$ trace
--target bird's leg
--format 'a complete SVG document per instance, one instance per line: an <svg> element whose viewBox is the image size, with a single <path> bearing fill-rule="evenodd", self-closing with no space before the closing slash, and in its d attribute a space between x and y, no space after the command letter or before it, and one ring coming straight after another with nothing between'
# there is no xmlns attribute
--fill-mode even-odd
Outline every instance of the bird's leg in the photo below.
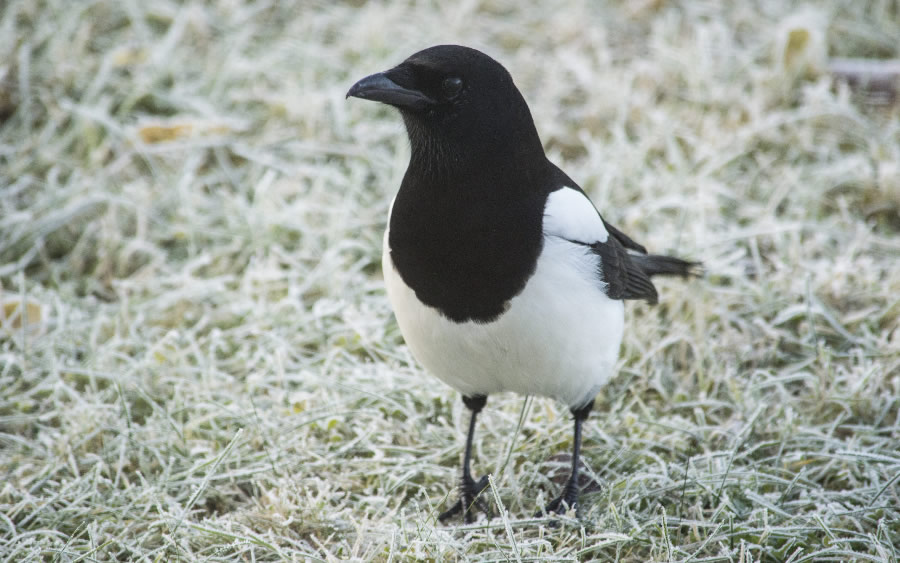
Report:
<svg viewBox="0 0 900 563"><path fill-rule="evenodd" d="M473 478L470 471L474 433L477 416L486 403L487 397L482 395L463 396L463 401L465 405L471 412L464 456L460 489L460 498L451 508L439 515L439 520L443 522L462 512L465 523L472 523L474 519L472 507L476 506L490 517L489 508L483 500L479 498L480 493L487 487L488 481L486 474L476 482Z"/></svg>
<svg viewBox="0 0 900 563"><path fill-rule="evenodd" d="M589 414L594 404L593 399L583 407L571 410L574 418L574 442L572 458L572 465L571 474L561 494L553 500L541 511L536 514L536 516L553 513L560 514L564 514L568 508L576 507L578 495L578 475L582 433L582 424Z"/></svg>

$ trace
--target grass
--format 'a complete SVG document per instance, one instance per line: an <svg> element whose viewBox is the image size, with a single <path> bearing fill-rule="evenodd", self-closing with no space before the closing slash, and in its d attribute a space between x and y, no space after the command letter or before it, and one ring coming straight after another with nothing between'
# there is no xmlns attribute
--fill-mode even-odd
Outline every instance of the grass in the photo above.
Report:
<svg viewBox="0 0 900 563"><path fill-rule="evenodd" d="M898 58L900 8L895 0L827 1L798 11L783 2L543 2L540 7L504 0L473 2L176 2L8 0L0 9L0 360L0 561L324 560L897 561L900 545L900 114L897 105L872 106L827 76L824 56ZM401 122L391 110L343 98L354 79L391 66L422 47L452 41L486 49L508 67L529 101L549 155L585 188L608 219L653 250L702 259L709 273L702 281L662 281L659 307L630 304L619 377L602 393L585 432L585 465L592 480L583 516L554 529L528 515L556 494L572 439L566 408L548 400L493 396L479 423L475 470L494 475L488 498L499 517L467 526L440 526L434 519L454 495L466 418L459 397L416 366L391 316L380 274L380 248L387 208L406 166L408 148Z"/></svg>

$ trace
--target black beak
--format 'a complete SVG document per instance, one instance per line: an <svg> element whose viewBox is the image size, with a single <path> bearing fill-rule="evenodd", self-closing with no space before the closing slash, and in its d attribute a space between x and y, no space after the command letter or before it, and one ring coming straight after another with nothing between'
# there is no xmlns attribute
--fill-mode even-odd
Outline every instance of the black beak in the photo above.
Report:
<svg viewBox="0 0 900 563"><path fill-rule="evenodd" d="M360 80L347 92L346 97L355 97L367 100L382 102L396 107L417 110L423 109L434 104L433 100L421 92L401 86L389 78L386 73L378 73L366 77Z"/></svg>

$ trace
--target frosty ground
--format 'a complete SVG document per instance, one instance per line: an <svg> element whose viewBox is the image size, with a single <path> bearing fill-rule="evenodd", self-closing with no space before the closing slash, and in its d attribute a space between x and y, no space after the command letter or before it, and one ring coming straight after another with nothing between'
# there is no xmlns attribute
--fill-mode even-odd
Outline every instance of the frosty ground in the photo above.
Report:
<svg viewBox="0 0 900 563"><path fill-rule="evenodd" d="M825 2L798 11L785 2L541 2L540 7L511 1L433 2L83 2L9 0L0 11L0 188L0 561L328 560L898 561L900 518L900 109L834 83L827 69L828 57L900 57L900 9L895 1ZM405 347L384 295L379 259L387 208L406 167L408 146L401 121L390 109L343 99L355 79L391 66L418 49L446 41L482 48L508 67L529 103L549 155L587 190L605 217L651 249L703 260L708 273L702 281L662 281L658 307L630 303L619 377L600 395L585 432L585 508L555 529L529 515L558 492L572 440L568 411L551 400L493 396L479 423L475 471L493 475L489 501L496 517L469 525L439 525L435 517L454 498L466 416L458 395L421 370Z"/></svg>

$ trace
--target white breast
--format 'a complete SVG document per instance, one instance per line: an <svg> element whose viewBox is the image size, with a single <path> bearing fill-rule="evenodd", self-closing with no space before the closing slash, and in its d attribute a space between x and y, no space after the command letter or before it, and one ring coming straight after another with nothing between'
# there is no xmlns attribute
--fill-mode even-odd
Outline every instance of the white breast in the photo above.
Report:
<svg viewBox="0 0 900 563"><path fill-rule="evenodd" d="M383 250L383 266L388 295L405 339L415 357L430 372L465 395L490 394L505 391L556 398L572 407L581 406L593 397L613 374L623 333L624 304L607 297L597 276L598 259L587 247L545 233L544 246L534 274L522 292L510 301L509 309L495 321L488 323L454 323L420 302L400 277L391 260L386 232Z"/></svg>

